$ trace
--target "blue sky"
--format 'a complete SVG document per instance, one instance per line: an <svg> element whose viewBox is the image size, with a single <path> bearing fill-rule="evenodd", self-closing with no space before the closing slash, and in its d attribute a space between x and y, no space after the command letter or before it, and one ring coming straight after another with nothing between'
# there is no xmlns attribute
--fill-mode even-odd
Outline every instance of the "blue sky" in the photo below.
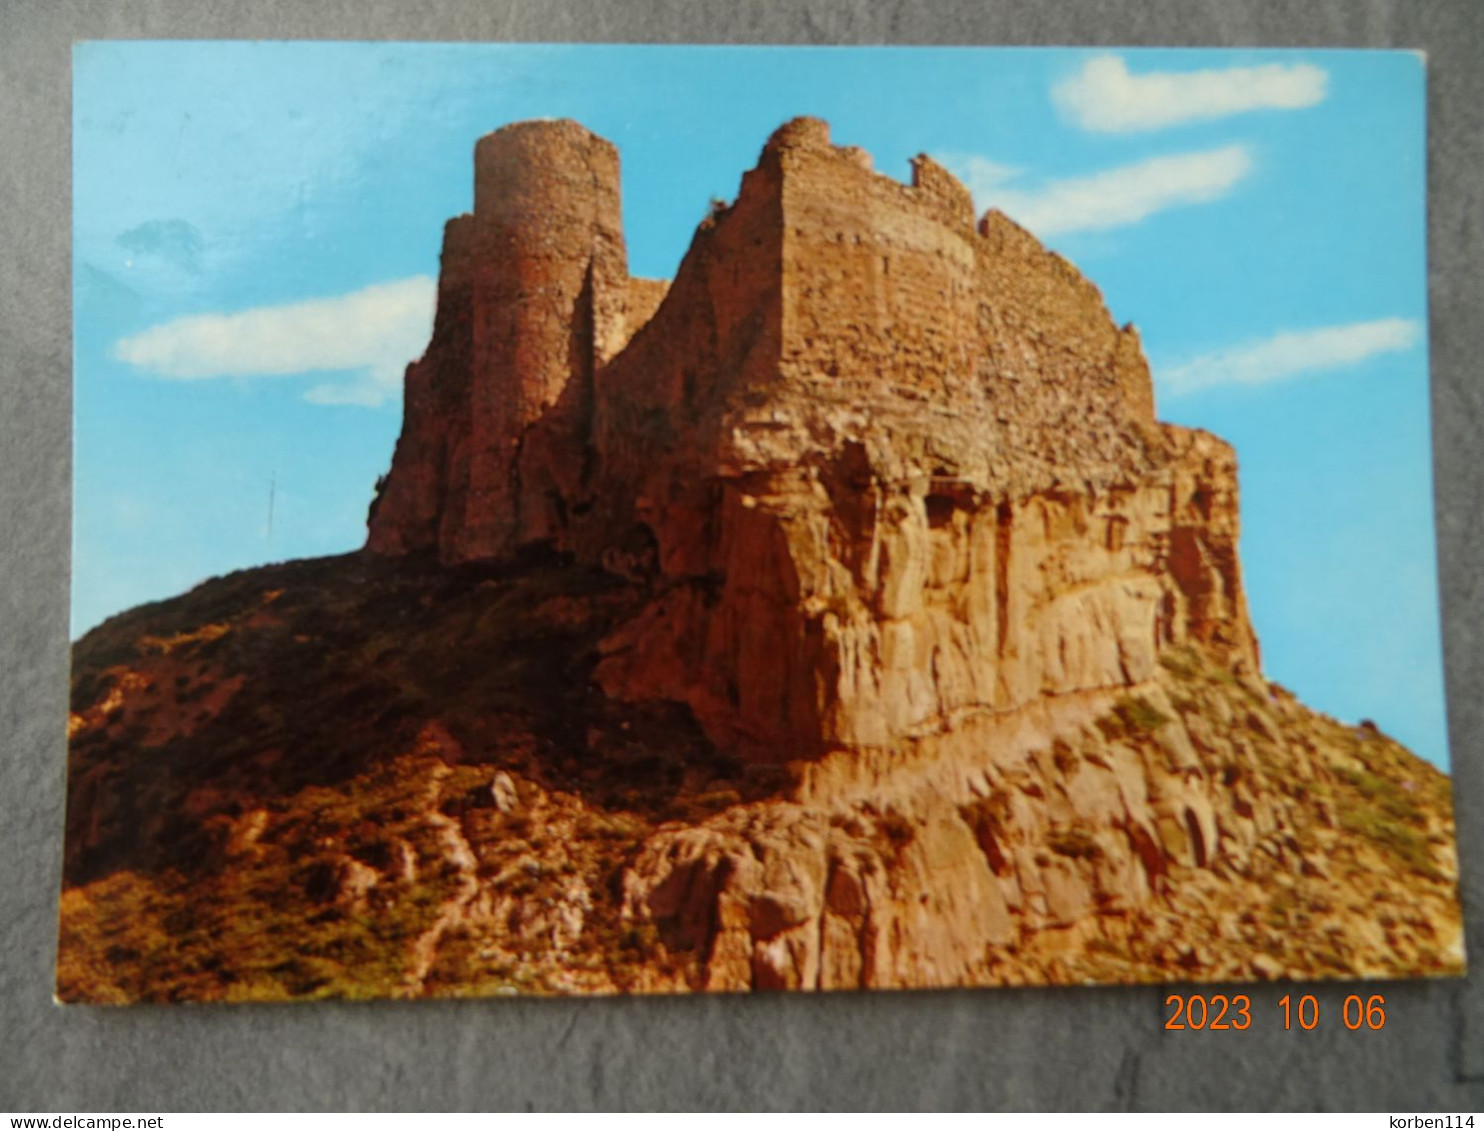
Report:
<svg viewBox="0 0 1484 1131"><path fill-rule="evenodd" d="M1244 568L1267 675L1348 722L1368 716L1438 765L1447 765L1433 523L1426 342L1424 65L1406 52L762 48L111 42L78 44L74 57L75 508L72 622L74 636L134 603L172 596L210 576L263 562L340 552L360 546L373 480L387 468L400 420L400 370L426 343L443 221L472 207L472 142L512 119L571 116L619 145L631 270L670 278L713 197L731 198L771 130L800 113L827 118L837 143L865 146L881 171L906 178L911 155L931 152L965 178L981 207L1000 206L1074 261L1101 288L1116 319L1137 323L1154 368L1161 418L1210 429L1236 444L1241 466Z"/></svg>

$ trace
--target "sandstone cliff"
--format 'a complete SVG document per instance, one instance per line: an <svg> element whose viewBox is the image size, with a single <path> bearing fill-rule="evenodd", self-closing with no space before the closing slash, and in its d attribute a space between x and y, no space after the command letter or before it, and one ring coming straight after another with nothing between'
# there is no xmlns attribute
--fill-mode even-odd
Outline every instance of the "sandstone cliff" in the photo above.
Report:
<svg viewBox="0 0 1484 1131"><path fill-rule="evenodd" d="M433 342L408 370L403 435L372 509L366 554L245 574L104 625L77 647L61 982L65 996L104 997L947 985L1010 982L1440 973L1462 965L1447 779L1378 733L1325 720L1263 680L1240 581L1235 454L1215 436L1159 423L1137 332L1114 324L1094 286L1001 214L975 220L966 190L925 156L906 185L874 172L865 153L833 146L824 123L801 118L775 132L732 203L713 209L669 285L627 275L616 150L572 122L520 123L477 145L474 212L448 224ZM246 904L272 907L280 941L209 938Z"/></svg>

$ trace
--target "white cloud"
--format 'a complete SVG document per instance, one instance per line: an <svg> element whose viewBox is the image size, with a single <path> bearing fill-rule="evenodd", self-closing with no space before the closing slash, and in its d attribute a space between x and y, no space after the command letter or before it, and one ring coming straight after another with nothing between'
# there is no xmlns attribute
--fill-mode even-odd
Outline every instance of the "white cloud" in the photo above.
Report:
<svg viewBox="0 0 1484 1131"><path fill-rule="evenodd" d="M997 207L1042 238L1073 232L1103 230L1135 224L1162 210L1213 201L1225 196L1249 171L1253 162L1245 147L1233 145L1214 150L1159 157L1077 178L1050 181L1035 189L1018 189L1007 183L1019 176L1017 170L977 157L945 155L944 163L964 178L979 207Z"/></svg>
<svg viewBox="0 0 1484 1131"><path fill-rule="evenodd" d="M436 298L436 282L427 276L415 276L339 296L257 308L234 313L190 316L159 325L115 343L115 357L166 379L195 380L227 377L283 377L332 372L352 374L345 380L312 386L305 398L317 403L375 405L397 396L406 364L420 355L429 338Z"/></svg>
<svg viewBox="0 0 1484 1131"><path fill-rule="evenodd" d="M1188 393L1222 385L1261 385L1304 375L1355 365L1375 355L1408 350L1422 339L1422 327L1416 320L1390 318L1298 331L1283 331L1269 338L1208 354L1168 369L1156 369L1161 386L1173 394Z"/></svg>
<svg viewBox="0 0 1484 1131"><path fill-rule="evenodd" d="M1064 114L1083 129L1099 132L1128 132L1154 129L1196 121L1207 121L1260 109L1297 109L1314 105L1325 99L1328 76L1324 70L1311 64L1276 64L1179 73L1162 71L1132 76L1121 56L1104 55L1091 58L1081 70L1053 88L1053 99Z"/></svg>
<svg viewBox="0 0 1484 1131"><path fill-rule="evenodd" d="M987 200L997 192L1008 182L1020 176L1022 172L1020 168L1002 164L978 155L966 154L939 154L938 160L958 176L977 201Z"/></svg>

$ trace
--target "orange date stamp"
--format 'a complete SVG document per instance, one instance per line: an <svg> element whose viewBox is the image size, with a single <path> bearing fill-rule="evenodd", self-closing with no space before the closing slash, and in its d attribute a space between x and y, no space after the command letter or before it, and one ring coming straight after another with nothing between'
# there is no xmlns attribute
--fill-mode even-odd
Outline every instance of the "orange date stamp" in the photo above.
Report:
<svg viewBox="0 0 1484 1131"><path fill-rule="evenodd" d="M1246 994L1169 994L1163 1003L1170 1012L1163 1027L1167 1030L1244 1031L1253 1025L1253 1008L1251 997ZM1367 996L1352 994L1345 997L1341 1007L1341 1021L1347 1030L1381 1030L1386 1024L1385 999L1380 993ZM1315 996L1306 994L1295 999L1292 994L1285 994L1276 1004L1283 1029L1311 1031L1319 1027L1322 1013L1320 1003Z"/></svg>

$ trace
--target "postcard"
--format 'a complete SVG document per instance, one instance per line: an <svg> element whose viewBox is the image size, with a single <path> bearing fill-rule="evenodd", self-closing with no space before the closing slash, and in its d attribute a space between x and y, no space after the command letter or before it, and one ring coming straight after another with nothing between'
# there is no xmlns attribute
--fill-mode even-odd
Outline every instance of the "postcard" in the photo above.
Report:
<svg viewBox="0 0 1484 1131"><path fill-rule="evenodd" d="M1425 254L1424 60L1412 52L445 45L384 43L94 42L76 47L74 115L75 451L72 681L58 999L94 1003L1402 978L1463 973L1432 516Z"/></svg>

